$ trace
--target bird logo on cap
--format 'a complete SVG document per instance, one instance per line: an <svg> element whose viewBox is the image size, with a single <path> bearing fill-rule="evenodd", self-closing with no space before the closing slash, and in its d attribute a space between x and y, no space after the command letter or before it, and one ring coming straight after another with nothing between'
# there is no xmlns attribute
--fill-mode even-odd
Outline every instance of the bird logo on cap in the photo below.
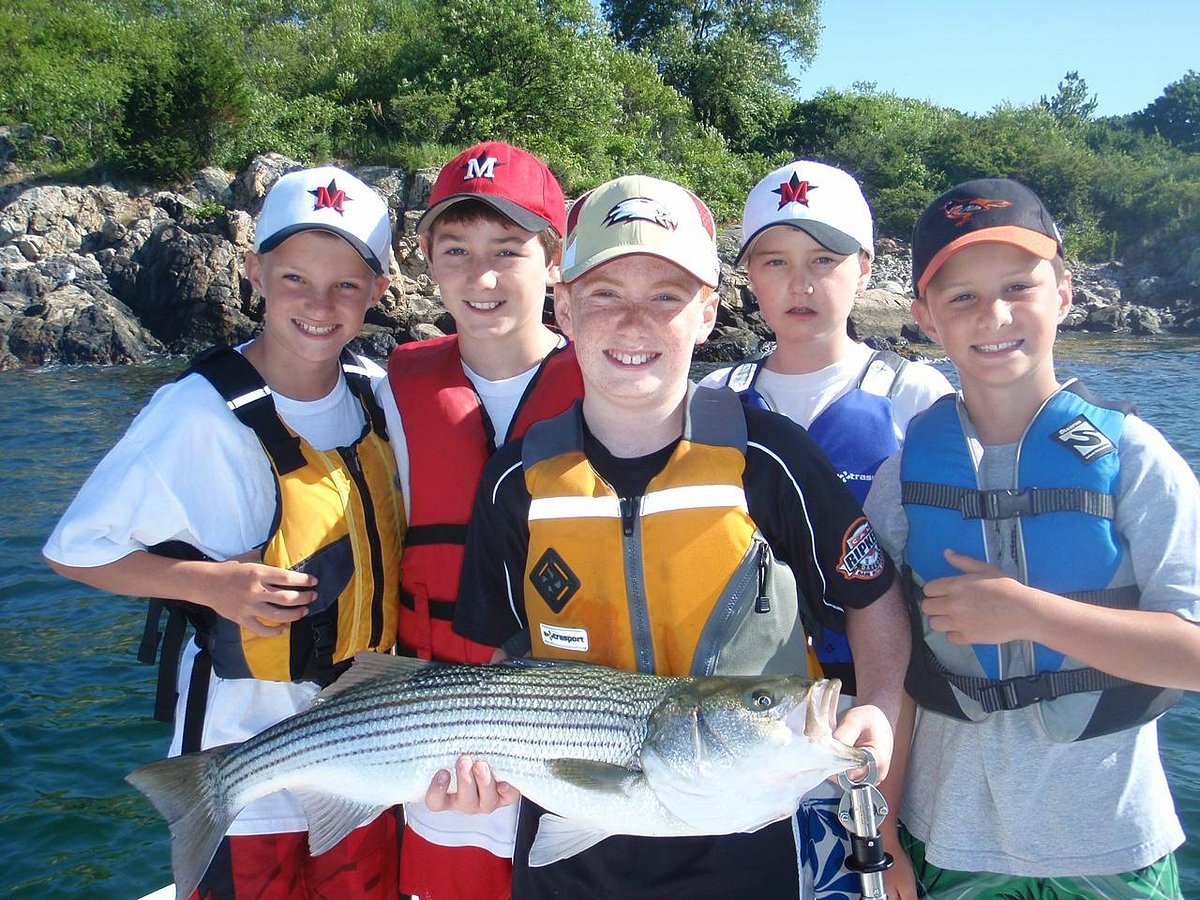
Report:
<svg viewBox="0 0 1200 900"><path fill-rule="evenodd" d="M1006 200L996 200L984 198L974 198L970 199L956 199L948 201L943 207L944 215L958 227L968 224L975 213L981 212L986 210L1011 207L1012 203Z"/></svg>
<svg viewBox="0 0 1200 900"><path fill-rule="evenodd" d="M777 208L781 209L791 203L798 203L808 206L808 192L819 187L806 180L800 180L797 173L793 172L789 181L780 184L779 188L773 190L772 193L780 194L780 200Z"/></svg>
<svg viewBox="0 0 1200 900"><path fill-rule="evenodd" d="M336 186L336 180L332 179L329 184L309 191L316 199L313 210L332 209L341 215L344 214L343 205L345 201L353 199L346 196L345 192Z"/></svg>
<svg viewBox="0 0 1200 900"><path fill-rule="evenodd" d="M644 197L635 197L623 200L611 208L605 217L604 224L609 227L628 221L641 220L650 222L673 232L678 228L678 221L668 208L659 201Z"/></svg>

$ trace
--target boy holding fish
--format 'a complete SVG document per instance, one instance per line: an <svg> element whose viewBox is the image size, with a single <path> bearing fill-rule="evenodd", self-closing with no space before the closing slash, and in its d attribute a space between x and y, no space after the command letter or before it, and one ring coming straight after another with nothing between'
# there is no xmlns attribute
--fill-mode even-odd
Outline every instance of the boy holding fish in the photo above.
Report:
<svg viewBox="0 0 1200 900"><path fill-rule="evenodd" d="M524 439L502 448L487 466L468 533L466 563L455 616L455 630L477 642L501 646L504 654L587 661L656 674L764 674L807 671L806 634L827 624L846 630L855 655L860 705L845 713L834 735L851 744L872 746L886 775L909 641L894 571L857 504L803 429L779 415L745 407L730 390L691 387L688 380L692 348L706 339L716 321L718 265L711 214L697 196L674 184L642 175L609 181L577 201L568 218L561 282L555 289L555 315L576 348L584 380L584 400L568 412L531 428ZM750 834L678 838L613 837L545 867L527 864L541 811L523 799L515 857L514 896L731 897L799 898L803 880L791 821L786 818Z"/></svg>
<svg viewBox="0 0 1200 900"><path fill-rule="evenodd" d="M1097 399L1073 379L1059 380L1054 363L1055 332L1071 307L1072 290L1059 231L1038 196L1010 179L981 179L958 185L935 200L919 218L913 240L914 317L957 366L962 388L911 422L903 449L879 468L866 507L887 549L904 562L915 644L906 683L920 709L907 774L901 836L927 897L1180 898L1174 851L1184 839L1159 757L1155 719L1186 690L1200 690L1200 487L1184 459L1128 405Z"/></svg>
<svg viewBox="0 0 1200 900"><path fill-rule="evenodd" d="M360 332L366 312L387 291L392 231L386 203L372 188L340 168L324 167L286 173L270 189L256 223L253 250L244 258L248 279L265 304L262 332L247 344L204 354L180 379L160 389L86 481L42 551L54 571L110 593L183 601L198 629L180 664L172 755L245 740L307 707L322 685L333 681L359 650L389 651L395 642L404 515L395 488L396 468L372 385L384 376L379 367L343 349ZM323 856L310 857L306 819L296 798L282 791L252 803L232 823L194 896L230 898L340 896L389 899L397 895L397 821L391 811L356 829ZM181 641L183 618L172 611Z"/></svg>
<svg viewBox="0 0 1200 900"><path fill-rule="evenodd" d="M495 140L469 147L442 166L417 229L421 249L457 332L451 336L397 346L389 361L389 378L376 388L396 457L408 523L403 555L398 650L421 658L460 663L487 663L494 651L450 631L458 586L466 527L485 461L504 442L521 436L533 422L562 412L581 395L582 386L573 350L562 336L542 323L547 289L556 282L566 215L563 193L553 173L540 158L520 148ZM501 900L509 894L515 811L510 808L468 818L446 806L447 772L431 789L427 803L407 803L400 877L402 893L437 900ZM467 761L456 771L458 791L474 790L474 776Z"/></svg>

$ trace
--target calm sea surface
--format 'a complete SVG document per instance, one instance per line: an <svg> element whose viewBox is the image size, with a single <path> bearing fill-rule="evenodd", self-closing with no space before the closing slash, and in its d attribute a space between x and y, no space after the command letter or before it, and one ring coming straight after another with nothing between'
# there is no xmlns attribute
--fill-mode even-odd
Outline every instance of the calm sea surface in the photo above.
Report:
<svg viewBox="0 0 1200 900"><path fill-rule="evenodd" d="M19 898L74 897L133 899L171 881L166 827L141 797L121 779L128 771L165 753L170 729L150 719L154 670L135 661L146 606L140 601L103 595L54 576L41 562L39 549L75 490L157 385L173 377L181 364L177 361L139 368L73 369L0 373L0 455L6 462L6 500L0 508L0 793L0 896ZM1073 338L1063 342L1059 368L1081 376L1099 395L1134 400L1144 417L1163 431L1196 471L1200 471L1200 339L1153 341ZM1160 722L1162 751L1181 817L1192 840L1179 854L1185 896L1200 897L1200 752L1194 738L1200 731L1200 695L1190 695ZM1081 796L1078 809L1047 810L1047 814L1067 818L1101 815Z"/></svg>

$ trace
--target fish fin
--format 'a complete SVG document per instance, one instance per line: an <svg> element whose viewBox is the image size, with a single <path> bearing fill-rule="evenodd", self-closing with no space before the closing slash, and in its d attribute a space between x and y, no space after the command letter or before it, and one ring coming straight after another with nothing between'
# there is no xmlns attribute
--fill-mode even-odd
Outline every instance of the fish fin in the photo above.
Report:
<svg viewBox="0 0 1200 900"><path fill-rule="evenodd" d="M541 867L575 855L588 849L610 836L612 833L581 825L572 820L547 812L539 820L538 828L529 852L528 863L530 867Z"/></svg>
<svg viewBox="0 0 1200 900"><path fill-rule="evenodd" d="M213 767L218 766L227 748L215 748L161 760L136 769L126 776L126 780L144 794L167 821L172 835L172 864L178 897L187 898L195 890L208 867L223 837L240 810L228 807L215 788L215 780L209 774Z"/></svg>
<svg viewBox="0 0 1200 900"><path fill-rule="evenodd" d="M288 790L300 804L308 823L309 851L312 856L317 856L329 850L356 828L372 821L389 807L350 801L327 794L293 788Z"/></svg>
<svg viewBox="0 0 1200 900"><path fill-rule="evenodd" d="M355 655L352 666L334 682L322 690L316 697L314 702L321 702L354 686L381 676L412 675L431 667L442 665L436 662L370 651L361 651Z"/></svg>
<svg viewBox="0 0 1200 900"><path fill-rule="evenodd" d="M633 780L645 777L641 771L617 765L584 759L562 758L548 761L547 766L554 776L568 783L581 788L602 793L627 794Z"/></svg>

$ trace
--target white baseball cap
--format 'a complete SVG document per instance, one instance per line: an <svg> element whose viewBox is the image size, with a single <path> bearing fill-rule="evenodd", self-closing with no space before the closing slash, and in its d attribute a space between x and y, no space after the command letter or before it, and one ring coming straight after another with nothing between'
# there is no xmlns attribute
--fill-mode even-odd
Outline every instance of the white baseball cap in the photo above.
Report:
<svg viewBox="0 0 1200 900"><path fill-rule="evenodd" d="M386 203L376 191L358 178L337 167L324 166L285 173L275 182L266 196L255 226L254 252L264 253L271 251L292 235L307 230L321 230L337 235L347 241L377 274L383 274L388 270L391 247L391 227Z"/></svg>
<svg viewBox="0 0 1200 900"><path fill-rule="evenodd" d="M599 265L625 255L644 254L655 256L677 265L710 287L716 287L719 279L720 264L716 246L713 218L707 207L694 193L672 182L644 175L631 175L612 180L583 195L569 211L561 269L563 282L572 282Z"/></svg>
<svg viewBox="0 0 1200 900"><path fill-rule="evenodd" d="M861 249L874 256L872 215L858 182L845 171L819 162L801 160L790 163L768 174L751 190L745 205L742 228L742 245L734 264L741 262L758 236L769 227L787 225L804 231L830 251L843 255L855 254Z"/></svg>

